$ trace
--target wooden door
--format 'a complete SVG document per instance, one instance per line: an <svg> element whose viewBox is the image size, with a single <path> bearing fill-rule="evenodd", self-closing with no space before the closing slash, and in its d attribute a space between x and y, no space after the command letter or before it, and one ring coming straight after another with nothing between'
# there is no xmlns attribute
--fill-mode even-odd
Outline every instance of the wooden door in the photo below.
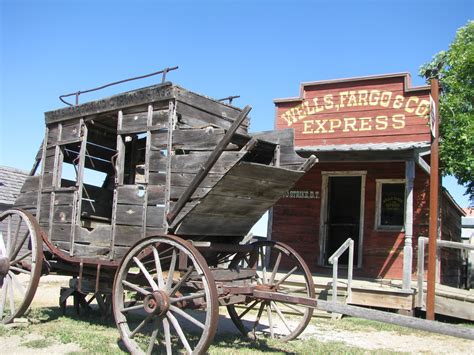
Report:
<svg viewBox="0 0 474 355"><path fill-rule="evenodd" d="M328 182L328 197L326 230L325 257L325 263L328 264L328 258L349 238L354 239L354 265L358 265L358 248L360 237L361 209L361 176L330 176ZM346 252L339 258L339 264L348 264L348 252Z"/></svg>

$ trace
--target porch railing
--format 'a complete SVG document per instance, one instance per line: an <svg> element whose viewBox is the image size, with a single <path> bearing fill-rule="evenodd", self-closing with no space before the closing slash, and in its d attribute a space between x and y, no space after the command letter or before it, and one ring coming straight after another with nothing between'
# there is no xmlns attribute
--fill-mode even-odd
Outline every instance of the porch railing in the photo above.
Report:
<svg viewBox="0 0 474 355"><path fill-rule="evenodd" d="M332 295L332 302L337 302L337 296L338 274L338 261L340 256L349 248L348 272L347 285L347 301L350 302L352 298L352 290L351 288L353 272L353 261L354 241L350 238L349 238L329 257L328 262L333 265L333 272Z"/></svg>
<svg viewBox="0 0 474 355"><path fill-rule="evenodd" d="M425 247L428 243L429 239L426 237L418 237L418 249L417 272L418 278L417 283L418 289L417 302L417 306L421 308L425 306L423 298L424 296L424 267ZM437 240L437 248L445 247L448 248L464 250L474 250L474 245L442 240Z"/></svg>

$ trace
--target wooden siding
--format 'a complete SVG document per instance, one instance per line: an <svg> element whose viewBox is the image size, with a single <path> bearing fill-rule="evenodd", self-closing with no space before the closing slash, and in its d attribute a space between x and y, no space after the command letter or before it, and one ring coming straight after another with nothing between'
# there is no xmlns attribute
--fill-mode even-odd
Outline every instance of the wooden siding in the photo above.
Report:
<svg viewBox="0 0 474 355"><path fill-rule="evenodd" d="M376 229L375 224L376 179L405 179L405 166L403 162L343 163L321 163L316 165L298 181L292 190L315 191L320 192L322 187L322 171L349 171L362 170L367 171L365 191L365 204L362 261L362 268L354 270L356 275L365 277L402 279L403 272L403 260L404 232L393 230L381 231ZM320 248L320 213L321 199L287 198L281 198L273 208L272 239L288 243L299 252L308 263L313 272L328 272L328 268L319 266ZM418 236L428 236L429 178L420 168L416 167L414 186L414 192L413 211L414 215L413 226L413 245L414 249L413 278L415 278L416 269L417 242ZM449 239L448 226L461 217L450 204L446 203L442 205L444 226L442 239ZM448 277L452 278L458 275L444 266L441 279ZM455 233L455 227L450 227L451 234Z"/></svg>

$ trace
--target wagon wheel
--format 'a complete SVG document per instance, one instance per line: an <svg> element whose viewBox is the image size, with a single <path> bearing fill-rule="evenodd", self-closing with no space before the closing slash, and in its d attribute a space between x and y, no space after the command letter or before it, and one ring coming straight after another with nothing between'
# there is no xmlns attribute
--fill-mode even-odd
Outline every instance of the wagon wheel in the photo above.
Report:
<svg viewBox="0 0 474 355"><path fill-rule="evenodd" d="M14 318L21 317L28 308L35 294L41 274L43 257L42 244L40 228L34 217L28 212L15 209L4 211L0 216L0 322L6 324L12 322Z"/></svg>
<svg viewBox="0 0 474 355"><path fill-rule="evenodd" d="M129 250L123 259L115 277L113 289L113 310L117 326L125 345L131 353L165 353L170 354L179 352L202 353L208 348L214 336L217 327L218 313L218 299L214 279L204 258L194 247L182 239L174 236L156 236L142 240Z"/></svg>
<svg viewBox="0 0 474 355"><path fill-rule="evenodd" d="M257 273L252 281L256 287L273 292L300 297L310 297L314 298L315 294L312 276L305 262L292 248L280 242L264 241L253 243L254 249L250 252L236 255L229 265L231 269L251 268ZM249 297L245 304L231 305L227 306L230 317L239 330L245 335L252 338L265 337L278 338L285 341L295 339L305 328L313 315L313 309L302 306L274 301L261 300Z"/></svg>

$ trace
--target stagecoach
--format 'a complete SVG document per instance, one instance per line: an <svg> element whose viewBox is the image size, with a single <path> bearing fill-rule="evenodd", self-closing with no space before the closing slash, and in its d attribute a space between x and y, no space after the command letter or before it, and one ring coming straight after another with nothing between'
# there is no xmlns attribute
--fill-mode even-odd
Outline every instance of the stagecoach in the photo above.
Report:
<svg viewBox="0 0 474 355"><path fill-rule="evenodd" d="M252 134L248 133L250 107L241 108L190 91L170 82L164 81L160 84L45 113L46 131L34 167L12 209L1 214L0 263L0 320L6 324L25 313L32 300L42 275L53 274L71 276L70 286L61 291L61 302L64 307L68 295L74 295L83 304L95 299L102 310L111 309L124 344L133 353L177 352L202 353L209 347L217 328L220 306L225 306L233 322L245 336L268 336L291 340L302 332L311 318L312 309L299 305L299 299L315 297L312 277L306 264L296 252L285 244L268 240L248 242L248 233L261 216L274 205L315 162L315 157L302 158L294 152L292 129Z"/></svg>

